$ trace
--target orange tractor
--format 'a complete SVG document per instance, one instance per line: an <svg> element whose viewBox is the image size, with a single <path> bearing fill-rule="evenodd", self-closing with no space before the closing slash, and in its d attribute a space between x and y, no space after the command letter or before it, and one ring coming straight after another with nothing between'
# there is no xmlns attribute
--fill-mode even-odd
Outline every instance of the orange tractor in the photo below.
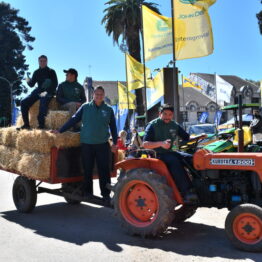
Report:
<svg viewBox="0 0 262 262"><path fill-rule="evenodd" d="M228 237L234 246L242 250L257 252L262 251L262 153L250 152L213 153L204 149L200 149L193 154L193 165L186 168L194 186L195 191L198 196L198 201L189 203L185 203L171 175L164 162L153 157L141 158L127 159L116 164L116 168L121 170L120 175L116 184L113 188L114 194L114 207L118 216L129 233L144 236L154 236L165 231L167 227L184 221L193 215L198 207L205 207L228 208L230 211L226 219L225 226L225 230ZM199 136L194 138L196 144L203 137ZM239 133L241 142L241 127ZM241 152L241 145L239 147Z"/></svg>

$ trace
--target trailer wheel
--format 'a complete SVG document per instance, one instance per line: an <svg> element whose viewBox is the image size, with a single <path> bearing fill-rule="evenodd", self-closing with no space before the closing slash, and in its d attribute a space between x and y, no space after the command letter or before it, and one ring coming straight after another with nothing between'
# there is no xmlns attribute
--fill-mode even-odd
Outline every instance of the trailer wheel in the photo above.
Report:
<svg viewBox="0 0 262 262"><path fill-rule="evenodd" d="M228 237L233 245L237 248L241 250L252 252L262 252L262 208L253 204L243 204L234 208L228 215L226 219L225 226L225 230Z"/></svg>
<svg viewBox="0 0 262 262"><path fill-rule="evenodd" d="M28 213L32 211L35 207L37 199L37 193L36 189L35 180L29 180L29 179L25 177L20 176L18 177L17 177L13 185L13 191L12 189L13 199L14 203L18 211L22 213Z"/></svg>
<svg viewBox="0 0 262 262"><path fill-rule="evenodd" d="M173 219L173 211L176 203L172 196L172 189L167 184L165 178L151 170L141 168L139 169L135 169L130 171L117 183L114 198L114 206L116 214L122 223L123 227L131 234L141 235L143 237L150 236L154 236L165 231L166 229L171 223Z"/></svg>
<svg viewBox="0 0 262 262"><path fill-rule="evenodd" d="M193 206L189 206L183 205L178 209L174 211L174 219L172 223L174 225L178 225L182 223L186 220L194 215L197 209L197 207Z"/></svg>

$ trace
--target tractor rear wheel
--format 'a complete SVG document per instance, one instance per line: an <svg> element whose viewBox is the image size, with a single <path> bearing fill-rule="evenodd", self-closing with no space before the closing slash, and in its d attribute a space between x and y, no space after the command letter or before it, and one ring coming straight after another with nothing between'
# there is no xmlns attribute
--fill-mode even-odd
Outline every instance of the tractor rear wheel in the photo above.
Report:
<svg viewBox="0 0 262 262"><path fill-rule="evenodd" d="M197 207L193 206L189 206L183 205L178 209L174 211L174 219L172 223L173 226L178 225L182 223L186 220L194 215L197 209Z"/></svg>
<svg viewBox="0 0 262 262"><path fill-rule="evenodd" d="M144 237L149 236L155 236L160 233L164 232L171 223L173 219L173 211L176 204L175 200L172 197L172 189L167 184L166 179L155 172L151 170L141 168L129 171L117 184L116 186L114 198L114 206L116 214L124 226L130 234L140 235Z"/></svg>
<svg viewBox="0 0 262 262"><path fill-rule="evenodd" d="M229 239L235 247L241 250L252 252L262 252L262 208L253 204L243 204L234 208L228 215L226 219L225 226L225 230Z"/></svg>
<svg viewBox="0 0 262 262"><path fill-rule="evenodd" d="M13 191L12 189L13 199L14 203L18 211L22 213L27 213L31 212L34 208L36 204L37 198L37 193L36 189L35 180L31 180L25 177L20 176L18 177L17 177L13 185Z"/></svg>

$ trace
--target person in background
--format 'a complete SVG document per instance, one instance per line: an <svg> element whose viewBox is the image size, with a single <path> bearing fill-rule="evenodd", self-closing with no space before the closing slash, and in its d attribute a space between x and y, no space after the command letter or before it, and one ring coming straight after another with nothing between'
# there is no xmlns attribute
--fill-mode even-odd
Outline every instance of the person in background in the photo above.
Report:
<svg viewBox="0 0 262 262"><path fill-rule="evenodd" d="M256 110L253 110L253 119L250 124L250 128L252 132L252 139L254 144L261 143L262 143L262 118L258 109L254 109Z"/></svg>
<svg viewBox="0 0 262 262"><path fill-rule="evenodd" d="M142 147L143 142L142 141L142 140L139 135L135 127L134 129L133 127L132 132L132 136L131 141L129 147L129 149L140 149L138 148Z"/></svg>
<svg viewBox="0 0 262 262"><path fill-rule="evenodd" d="M183 138L183 141L188 141L190 137L188 133L177 123L173 119L174 111L174 107L168 104L165 104L160 107L159 117L149 123L145 131L143 146L146 149L153 149L157 152L157 157L164 162L169 170L185 201L197 201L197 195L191 192L193 187L192 183L184 167L184 161L191 165L192 162L192 155L185 153L171 150L175 142L177 137Z"/></svg>
<svg viewBox="0 0 262 262"><path fill-rule="evenodd" d="M56 94L56 99L57 101L60 105L62 110L68 110L70 115L70 117L75 114L77 110L82 104L86 102L86 98L83 86L79 83L77 81L78 73L75 69L71 68L63 71L66 73L66 81L63 82L58 86Z"/></svg>
<svg viewBox="0 0 262 262"><path fill-rule="evenodd" d="M29 77L26 79L27 83L30 87L34 87L37 82L37 88L28 96L21 101L21 111L24 125L17 129L30 129L30 126L28 113L31 106L38 100L40 101L38 119L38 129L45 129L45 116L47 115L48 105L55 93L56 88L58 83L56 72L52 69L47 66L47 58L45 55L41 55L38 59L39 64L39 68L33 74L31 80Z"/></svg>
<svg viewBox="0 0 262 262"><path fill-rule="evenodd" d="M106 205L110 205L110 190L105 186L111 183L110 170L110 160L109 156L110 150L109 139L110 137L109 128L111 132L113 143L111 149L114 153L116 151L117 137L117 131L114 113L112 108L104 102L105 94L103 86L99 86L94 89L93 99L91 102L83 104L71 118L58 130L50 131L54 133L63 133L81 121L82 125L80 133L80 139L82 152L81 153L84 172L84 187L85 197L92 198L93 192L93 171L95 163L97 164L101 194Z"/></svg>
<svg viewBox="0 0 262 262"><path fill-rule="evenodd" d="M125 130L121 130L119 133L119 136L117 142L117 148L120 150L126 151L127 150L126 143L127 132Z"/></svg>

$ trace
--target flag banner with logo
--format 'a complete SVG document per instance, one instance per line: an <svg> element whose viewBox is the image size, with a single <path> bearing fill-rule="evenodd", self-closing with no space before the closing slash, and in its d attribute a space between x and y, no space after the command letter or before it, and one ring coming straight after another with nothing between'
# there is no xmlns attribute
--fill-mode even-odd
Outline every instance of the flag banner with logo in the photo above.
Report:
<svg viewBox="0 0 262 262"><path fill-rule="evenodd" d="M230 83L227 82L218 75L216 74L215 80L216 82L216 93L218 104L221 104L218 102L225 102L230 103L231 95L231 94L233 87Z"/></svg>
<svg viewBox="0 0 262 262"><path fill-rule="evenodd" d="M220 123L221 118L222 114L222 111L218 110L218 112L217 110L214 118L214 124L216 124L218 126Z"/></svg>
<svg viewBox="0 0 262 262"><path fill-rule="evenodd" d="M206 123L206 121L208 117L208 112L202 112L202 113L199 118L199 122L202 123Z"/></svg>
<svg viewBox="0 0 262 262"><path fill-rule="evenodd" d="M126 86L125 86L120 82L118 82L118 89L119 105L119 109L135 109L136 107L135 103L136 95L130 92L128 92Z"/></svg>
<svg viewBox="0 0 262 262"><path fill-rule="evenodd" d="M175 36L176 58L178 60L200 57L209 55L213 53L214 46L213 41L213 34L212 29L211 20L208 13L208 8L217 1L215 0L173 0L174 9L175 27Z"/></svg>
<svg viewBox="0 0 262 262"><path fill-rule="evenodd" d="M144 47L145 57L145 61L148 61L158 56L165 54L169 54L173 52L172 29L172 19L158 14L142 4L143 30Z"/></svg>
<svg viewBox="0 0 262 262"><path fill-rule="evenodd" d="M128 109L119 109L118 105L117 104L112 106L114 113L116 121L117 130L118 132L124 129L128 113Z"/></svg>
<svg viewBox="0 0 262 262"><path fill-rule="evenodd" d="M146 92L147 102L147 109L149 109L155 105L160 102L164 95L164 81L163 70L161 70L154 78L152 81L152 85L153 84L151 88L147 88Z"/></svg>
<svg viewBox="0 0 262 262"><path fill-rule="evenodd" d="M187 88L187 87L191 87L195 88L203 90L202 89L202 87L198 84L190 79L185 77L183 77L183 80L182 87Z"/></svg>
<svg viewBox="0 0 262 262"><path fill-rule="evenodd" d="M127 79L127 83L128 89L129 91L141 88L145 86L144 83L144 65L139 62L129 54L126 54L126 63ZM146 79L148 79L150 77L151 73L150 74L150 69L146 68Z"/></svg>

